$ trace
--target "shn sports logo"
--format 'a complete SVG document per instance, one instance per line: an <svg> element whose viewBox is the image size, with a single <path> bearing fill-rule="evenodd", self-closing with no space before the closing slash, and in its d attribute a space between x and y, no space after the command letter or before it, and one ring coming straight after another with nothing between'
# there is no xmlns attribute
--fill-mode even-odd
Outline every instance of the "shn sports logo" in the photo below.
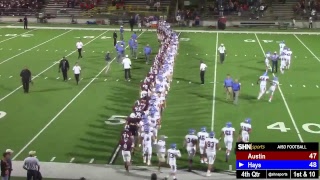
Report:
<svg viewBox="0 0 320 180"><path fill-rule="evenodd" d="M261 145L247 144L238 144L238 150L262 150L266 148L265 145Z"/></svg>

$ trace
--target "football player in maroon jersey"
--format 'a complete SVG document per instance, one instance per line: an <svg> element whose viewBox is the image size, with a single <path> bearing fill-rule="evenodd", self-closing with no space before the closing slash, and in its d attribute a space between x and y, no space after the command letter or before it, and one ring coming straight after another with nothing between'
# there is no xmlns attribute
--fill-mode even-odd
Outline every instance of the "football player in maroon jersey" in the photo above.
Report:
<svg viewBox="0 0 320 180"><path fill-rule="evenodd" d="M129 138L124 139L120 140L119 146L121 147L123 159L124 161L124 165L127 172L129 172L129 167L131 163L131 153L133 149L133 143L131 139Z"/></svg>

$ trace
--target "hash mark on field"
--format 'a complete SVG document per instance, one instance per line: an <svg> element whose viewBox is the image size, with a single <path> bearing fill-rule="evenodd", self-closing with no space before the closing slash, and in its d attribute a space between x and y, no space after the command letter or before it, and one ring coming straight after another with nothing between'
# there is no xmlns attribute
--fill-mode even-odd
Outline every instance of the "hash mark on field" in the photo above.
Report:
<svg viewBox="0 0 320 180"><path fill-rule="evenodd" d="M320 88L318 87L320 86L316 85L317 88Z"/></svg>
<svg viewBox="0 0 320 180"><path fill-rule="evenodd" d="M85 52L84 50L83 52Z"/></svg>
<svg viewBox="0 0 320 180"><path fill-rule="evenodd" d="M12 76L8 77L10 78L14 77Z"/></svg>
<svg viewBox="0 0 320 180"><path fill-rule="evenodd" d="M291 87L292 87L291 83L290 86Z"/></svg>
<svg viewBox="0 0 320 180"><path fill-rule="evenodd" d="M104 79L104 81L107 81L107 79Z"/></svg>
<svg viewBox="0 0 320 180"><path fill-rule="evenodd" d="M48 51L47 49L46 51Z"/></svg>
<svg viewBox="0 0 320 180"><path fill-rule="evenodd" d="M91 159L89 163L92 164L94 161L94 159Z"/></svg>
<svg viewBox="0 0 320 180"><path fill-rule="evenodd" d="M3 48L0 49L1 51Z"/></svg>
<svg viewBox="0 0 320 180"><path fill-rule="evenodd" d="M71 158L70 163L72 163L75 159L76 158Z"/></svg>
<svg viewBox="0 0 320 180"><path fill-rule="evenodd" d="M119 79L118 79L115 81L119 81Z"/></svg>
<svg viewBox="0 0 320 180"><path fill-rule="evenodd" d="M306 87L304 84L303 87Z"/></svg>
<svg viewBox="0 0 320 180"><path fill-rule="evenodd" d="M49 161L52 162L54 161L56 157L51 157L53 158Z"/></svg>
<svg viewBox="0 0 320 180"><path fill-rule="evenodd" d="M19 49L17 50L21 51L21 49Z"/></svg>
<svg viewBox="0 0 320 180"><path fill-rule="evenodd" d="M56 53L58 50L55 50Z"/></svg>
<svg viewBox="0 0 320 180"><path fill-rule="evenodd" d="M58 80L60 77L55 78Z"/></svg>
<svg viewBox="0 0 320 180"><path fill-rule="evenodd" d="M38 52L40 49L37 49Z"/></svg>
<svg viewBox="0 0 320 180"><path fill-rule="evenodd" d="M45 79L49 78L47 77L43 78Z"/></svg>
<svg viewBox="0 0 320 180"><path fill-rule="evenodd" d="M8 49L11 50L13 49Z"/></svg>
<svg viewBox="0 0 320 180"><path fill-rule="evenodd" d="M70 78L67 80L71 80L71 78Z"/></svg>
<svg viewBox="0 0 320 180"><path fill-rule="evenodd" d="M67 50L64 51L67 52Z"/></svg>

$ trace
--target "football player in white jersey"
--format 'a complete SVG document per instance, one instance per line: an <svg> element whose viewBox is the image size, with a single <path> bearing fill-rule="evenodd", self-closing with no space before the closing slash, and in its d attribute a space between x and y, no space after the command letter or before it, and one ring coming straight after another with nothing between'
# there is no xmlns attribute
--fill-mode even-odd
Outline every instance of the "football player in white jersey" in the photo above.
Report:
<svg viewBox="0 0 320 180"><path fill-rule="evenodd" d="M150 122L150 127L152 128L152 132L153 132L155 138L154 143L155 144L157 144L157 138L159 126L159 119L160 119L158 116L157 117L155 112L150 112L149 114L151 115L149 116Z"/></svg>
<svg viewBox="0 0 320 180"><path fill-rule="evenodd" d="M265 58L266 71L268 71L270 69L271 70L270 62L271 52L270 51L266 53Z"/></svg>
<svg viewBox="0 0 320 180"><path fill-rule="evenodd" d="M285 46L286 46L284 41L282 41L279 43L279 47L280 49L279 54L282 54L282 52Z"/></svg>
<svg viewBox="0 0 320 180"><path fill-rule="evenodd" d="M208 138L206 138L205 143L205 152L207 156L208 160L208 165L207 176L211 176L211 173L216 156L216 150L219 149L219 140L215 138L215 136L214 132L210 132Z"/></svg>
<svg viewBox="0 0 320 180"><path fill-rule="evenodd" d="M202 127L200 131L200 132L197 133L199 145L199 149L200 153L201 163L207 163L207 159L205 157L204 151L205 145L205 141L207 137L208 139L209 135L206 131L206 127Z"/></svg>
<svg viewBox="0 0 320 180"><path fill-rule="evenodd" d="M267 90L267 94L271 93L269 98L269 102L271 102L273 97L273 95L276 89L279 85L279 82L278 77L274 77L271 83L271 85L268 91Z"/></svg>
<svg viewBox="0 0 320 180"><path fill-rule="evenodd" d="M191 171L192 170L193 158L196 152L196 147L198 139L199 138L195 135L196 131L194 129L190 129L188 134L185 137L184 143L184 147L186 147L188 153L189 169L187 170Z"/></svg>
<svg viewBox="0 0 320 180"><path fill-rule="evenodd" d="M267 85L268 79L269 81L269 75L268 77L267 72L266 72L261 76L260 76L257 82L258 85L260 81L260 91L258 96L257 99L260 100L260 99L266 91Z"/></svg>
<svg viewBox="0 0 320 180"><path fill-rule="evenodd" d="M239 139L239 142L248 143L249 141L250 134L251 132L251 120L250 118L246 118L244 122L240 123Z"/></svg>
<svg viewBox="0 0 320 180"><path fill-rule="evenodd" d="M291 62L292 52L290 48L288 48L287 51L287 61L286 66L287 64L286 68L289 69L291 64Z"/></svg>
<svg viewBox="0 0 320 180"><path fill-rule="evenodd" d="M146 165L151 165L152 148L152 142L154 139L153 133L147 128L145 128L143 133L141 134L140 143L139 143L140 145L142 141L143 155L143 162L146 163L148 164Z"/></svg>
<svg viewBox="0 0 320 180"><path fill-rule="evenodd" d="M232 123L231 122L227 122L225 127L222 128L221 137L224 137L224 141L226 149L226 162L228 162L230 154L230 153L232 149L233 140L235 135L235 130L232 126Z"/></svg>
<svg viewBox="0 0 320 180"><path fill-rule="evenodd" d="M157 155L159 163L158 164L158 171L161 172L161 166L163 166L166 160L165 161L166 149L166 144L165 140L167 137L163 135L161 137L160 135L159 141L157 143Z"/></svg>
<svg viewBox="0 0 320 180"><path fill-rule="evenodd" d="M288 56L284 53L282 53L280 57L280 71L283 75L284 73L285 68L286 70L287 61L287 57L285 56Z"/></svg>
<svg viewBox="0 0 320 180"><path fill-rule="evenodd" d="M181 157L181 153L180 151L176 149L176 144L171 144L170 149L167 150L167 163L169 164L171 171L170 175L173 177L173 180L177 180L176 175L177 168L176 159L177 157Z"/></svg>

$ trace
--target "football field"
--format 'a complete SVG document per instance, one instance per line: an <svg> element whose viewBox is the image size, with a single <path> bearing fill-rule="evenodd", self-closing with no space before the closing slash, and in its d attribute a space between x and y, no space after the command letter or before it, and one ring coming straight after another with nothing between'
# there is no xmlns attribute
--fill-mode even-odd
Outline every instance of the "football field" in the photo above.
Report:
<svg viewBox="0 0 320 180"><path fill-rule="evenodd" d="M113 30L49 29L33 29L29 30L0 28L0 125L6 137L0 139L0 149L12 148L15 152L14 160L23 160L30 150L36 150L40 161L51 162L104 164L112 162L120 163L122 159L114 155L123 125L123 117L130 114L132 106L139 95L139 86L151 66L144 63L143 48L148 43L153 49L153 55L156 55L159 46L155 32L139 32L139 59L133 61L132 82L124 81L122 65L116 62L112 36ZM253 130L250 141L255 142L319 142L320 122L317 118L320 114L317 107L320 103L319 92L320 83L318 73L320 66L320 51L318 47L319 34L308 34L256 32L207 32L180 32L180 46L174 69L174 77L167 100L167 107L164 111L160 133L168 136L168 143L176 142L183 155L178 166L182 168L187 167L187 156L182 147L182 142L190 127L198 131L203 126L213 130L219 135L226 122L231 121L238 132L240 122L249 117L252 119ZM283 74L274 74L279 78L280 86L275 93L273 101L269 104L267 95L258 102L257 97L259 90L257 79L265 71L264 56L266 51L279 51L279 43L282 39L293 52L291 68ZM80 38L85 45L83 49L83 59L79 60L82 71L80 84L76 86L71 70L69 74L70 80L64 83L58 69L58 63L63 56L67 56L71 66L78 61L74 43ZM227 74L239 79L242 87L238 106L226 100L223 82ZM30 94L24 94L21 86L19 73L26 65L32 72L34 85L30 87ZM234 167L235 157L231 156L231 162L224 163L224 151L219 151L216 163L216 170L228 170L230 164ZM207 63L206 84L200 87L199 70L200 59ZM222 42L227 48L226 63L220 64L216 50ZM106 51L112 52L112 63L107 67L104 59ZM138 152L133 159L135 164L141 164L141 157ZM205 168L196 157L196 168ZM129 39L132 33L126 32L125 41ZM115 117L116 121L109 120ZM274 75L269 73L270 78Z"/></svg>

